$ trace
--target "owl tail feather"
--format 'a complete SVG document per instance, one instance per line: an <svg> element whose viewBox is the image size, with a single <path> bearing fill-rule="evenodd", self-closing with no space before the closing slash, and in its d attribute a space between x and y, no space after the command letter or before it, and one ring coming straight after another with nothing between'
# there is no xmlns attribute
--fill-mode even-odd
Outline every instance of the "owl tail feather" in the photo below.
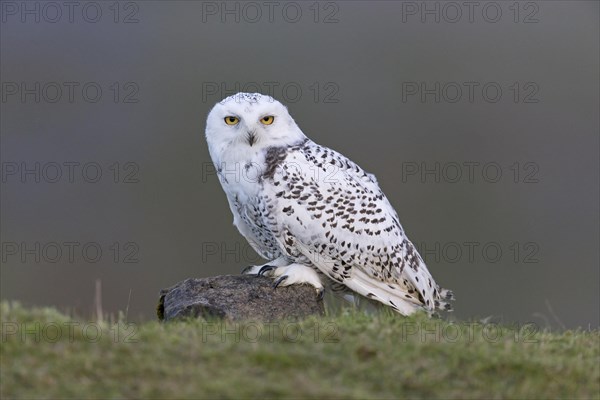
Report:
<svg viewBox="0 0 600 400"><path fill-rule="evenodd" d="M383 282L375 280L359 269L355 268L353 275L350 279L346 279L343 283L352 290L370 299L376 300L390 307L401 314L406 316L414 313L420 310L431 312L421 304L417 298L404 291L397 285L393 285Z"/></svg>
<svg viewBox="0 0 600 400"><path fill-rule="evenodd" d="M422 310L430 314L437 310L444 311L453 311L450 302L455 299L452 291L440 288L438 290L439 298L433 300L433 307L427 307L419 296L415 296L400 286L379 281L374 279L361 270L356 267L351 278L344 281L345 285L352 290L370 299L376 300L390 307L402 315L410 315L420 310Z"/></svg>

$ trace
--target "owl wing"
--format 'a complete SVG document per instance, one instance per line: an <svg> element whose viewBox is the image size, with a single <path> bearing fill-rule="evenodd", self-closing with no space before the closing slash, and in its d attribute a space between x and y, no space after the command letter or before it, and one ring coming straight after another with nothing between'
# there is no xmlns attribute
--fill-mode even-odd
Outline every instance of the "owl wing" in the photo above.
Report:
<svg viewBox="0 0 600 400"><path fill-rule="evenodd" d="M393 208L379 187L373 175L367 173L354 163L335 151L309 141L300 148L290 150L271 176L265 183L265 193L278 215L278 241L287 254L294 256L303 255L322 272L335 281L344 284L353 291L391 306L403 314L409 314L421 308L432 310L441 303L441 290L435 283L423 261L411 242L406 237Z"/></svg>

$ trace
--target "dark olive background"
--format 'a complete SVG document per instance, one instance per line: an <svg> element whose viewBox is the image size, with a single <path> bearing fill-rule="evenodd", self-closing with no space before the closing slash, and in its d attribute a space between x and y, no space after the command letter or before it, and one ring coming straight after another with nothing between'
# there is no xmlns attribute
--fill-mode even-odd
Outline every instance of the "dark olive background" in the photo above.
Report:
<svg viewBox="0 0 600 400"><path fill-rule="evenodd" d="M486 19L494 18L496 6L503 12L496 23L486 21L481 12L488 2L479 2L470 23L466 7L456 23L454 10L430 1L428 7L441 9L440 22L407 13L423 3L373 2L298 3L302 14L295 23L295 6L278 3L269 22L268 8L260 3L262 15L240 3L227 3L230 10L239 7L239 23L233 14L213 15L218 3L152 1L120 4L117 24L111 2L97 2L103 16L95 24L82 18L83 1L69 23L67 11L53 24L54 10L40 8L40 22L3 10L0 42L2 82L1 153L4 176L1 193L1 298L37 305L51 305L91 314L95 279L102 279L104 311L128 310L130 318L152 318L159 289L186 278L237 273L247 264L261 263L234 228L226 199L212 170L204 137L205 117L213 104L236 89L259 86L284 102L305 133L315 141L338 150L374 174L398 212L407 234L419 246L441 251L424 255L438 283L456 291L456 316L461 319L491 317L508 322L534 322L543 326L599 326L599 4L594 1L557 1L521 3L516 24L513 2L497 2L486 8ZM97 183L86 183L77 167L71 184L65 166L58 183L7 174L13 166L72 162L100 164L103 176ZM65 93L56 103L8 94L15 84L79 82L72 104ZM25 254L25 262L9 251L15 242L32 248L57 242L65 252L57 263L49 262L54 253L42 254L40 262ZM438 103L433 96L406 96L413 82L447 86ZM412 165L435 166L446 167L438 183L432 175L403 176ZM86 101L80 91L86 82L95 82L104 90L98 103ZM99 262L86 261L81 254L82 244L96 242L103 252ZM481 87L498 84L503 94L496 103L482 96ZM134 263L123 263L126 243L135 242ZM72 263L62 242L80 242ZM490 182L497 170L481 170L485 164L502 167L499 182ZM473 102L468 99L465 82L477 82ZM479 162L471 183L466 176L468 162ZM453 163L463 165L461 180L451 183L456 170ZM113 163L119 162L119 183L113 183ZM480 242L470 259L466 242ZM458 101L452 103L457 85L465 89ZM115 81L121 90L118 103L113 100ZM124 103L123 95L139 88L129 99L138 102ZM122 183L129 171L138 182ZM516 103L513 97L515 81L521 89ZM114 259L113 243L119 243L118 263ZM139 22L122 23L128 15ZM494 249L503 250L496 262ZM515 184L515 162L520 172Z"/></svg>

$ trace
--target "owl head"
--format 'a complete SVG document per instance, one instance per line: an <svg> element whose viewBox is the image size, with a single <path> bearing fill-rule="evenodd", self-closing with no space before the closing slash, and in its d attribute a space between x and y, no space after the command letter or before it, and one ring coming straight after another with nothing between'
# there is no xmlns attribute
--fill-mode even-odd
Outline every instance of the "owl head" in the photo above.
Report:
<svg viewBox="0 0 600 400"><path fill-rule="evenodd" d="M288 112L285 106L271 97L257 93L237 93L217 103L208 114L206 126L206 138L212 158L220 159L219 155L225 152L258 152L272 146L285 146L294 144L304 139L304 135Z"/></svg>

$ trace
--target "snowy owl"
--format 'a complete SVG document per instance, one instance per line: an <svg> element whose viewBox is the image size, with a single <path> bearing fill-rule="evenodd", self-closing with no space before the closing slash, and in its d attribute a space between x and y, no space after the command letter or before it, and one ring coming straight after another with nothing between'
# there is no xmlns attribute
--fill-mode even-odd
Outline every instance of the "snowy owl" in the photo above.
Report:
<svg viewBox="0 0 600 400"><path fill-rule="evenodd" d="M397 214L380 188L375 177L344 156L307 138L282 104L271 97L255 93L238 93L214 105L207 118L206 137L210 154L234 217L234 224L256 252L269 261L265 264L246 268L243 273L271 276L274 280L274 287L305 283L314 286L321 298L325 284L341 287L382 303L407 316L420 309L431 313L437 309L451 310L448 300L453 300L452 292L437 285L414 246L405 235Z"/></svg>

